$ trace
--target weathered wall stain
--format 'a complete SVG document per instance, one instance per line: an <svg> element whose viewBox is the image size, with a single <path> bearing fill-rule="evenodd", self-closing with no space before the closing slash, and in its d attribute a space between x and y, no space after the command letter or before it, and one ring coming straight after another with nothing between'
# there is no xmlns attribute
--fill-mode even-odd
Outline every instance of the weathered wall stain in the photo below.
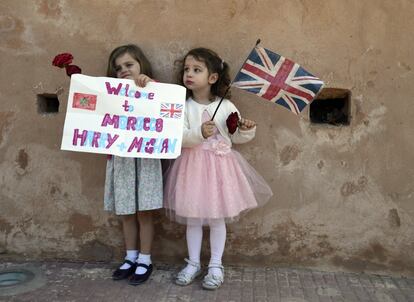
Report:
<svg viewBox="0 0 414 302"><path fill-rule="evenodd" d="M12 116L13 118L14 114L15 113L11 112L3 111L5 112L0 112L0 148L5 140L4 137L9 128L11 124Z"/></svg>
<svg viewBox="0 0 414 302"><path fill-rule="evenodd" d="M356 183L354 182L347 182L343 184L340 191L341 191L341 195L345 197L361 192L364 190L368 182L368 180L365 176L361 176L357 181Z"/></svg>
<svg viewBox="0 0 414 302"><path fill-rule="evenodd" d="M281 151L279 157L280 155L280 161L281 161L283 165L287 165L292 161L293 161L297 158L299 153L301 152L299 148L296 146L285 146Z"/></svg>
<svg viewBox="0 0 414 302"><path fill-rule="evenodd" d="M61 9L61 5L60 1L54 0L42 0L38 5L38 13L45 17L58 18L60 17L62 12Z"/></svg>
<svg viewBox="0 0 414 302"><path fill-rule="evenodd" d="M2 41L2 47L6 47L12 49L18 49L22 47L24 43L22 37L25 27L23 21L19 18L12 15L0 15L0 30Z"/></svg>
<svg viewBox="0 0 414 302"><path fill-rule="evenodd" d="M385 271L400 272L404 274L411 275L414 273L414 261L405 257L405 251L392 249L393 246L386 247L378 241L373 241L362 245L354 254L344 256L336 255L331 259L334 264L346 268L347 270L358 271L362 271L366 270L373 271ZM410 242L406 247L409 251L414 247L414 243Z"/></svg>
<svg viewBox="0 0 414 302"><path fill-rule="evenodd" d="M324 166L324 162L325 161L321 160L317 163L318 170L319 168L321 170Z"/></svg>
<svg viewBox="0 0 414 302"><path fill-rule="evenodd" d="M385 268L388 267L384 264L379 264L374 262L369 259L360 258L355 256L356 257L346 257L334 256L332 259L332 263L336 266L345 268L345 269L358 272L362 272L367 270L371 270L375 271L387 269Z"/></svg>
<svg viewBox="0 0 414 302"><path fill-rule="evenodd" d="M291 219L281 223L276 224L270 232L261 235L257 224L250 224L247 228L243 228L243 236L239 236L240 233L229 230L227 239L230 244L235 247L235 251L244 251L248 254L254 254L261 251L266 255L265 259L260 260L260 264L267 264L272 262L281 263L293 263L310 264L322 258L326 257L335 253L335 249L331 244L328 234L314 235L312 228L302 226L294 222ZM252 260L238 253L235 254L237 255L226 260L234 263L246 261L252 264ZM273 247L271 248L261 248L262 245ZM251 245L254 241L254 246ZM259 261L257 258L255 261Z"/></svg>
<svg viewBox="0 0 414 302"><path fill-rule="evenodd" d="M231 1L231 5L228 10L228 12L230 19L233 19L235 16L237 12L237 1L233 1L235 0Z"/></svg>
<svg viewBox="0 0 414 302"><path fill-rule="evenodd" d="M297 117L279 106L234 88L231 97L242 115L258 122L256 137L251 143L235 147L271 185L275 195L264 208L254 209L233 224L229 224L224 263L288 264L338 269L389 271L407 275L414 274L413 238L414 218L413 165L414 123L411 97L414 93L413 42L409 39L413 26L414 3L405 0L387 1L320 1L316 7L311 0L295 2L276 0L250 1L246 0L82 2L43 0L29 2L0 0L0 70L8 76L0 85L0 243L10 253L40 258L115 261L124 258L124 246L120 218L103 211L104 155L59 151L70 82L65 73L50 65L53 56L61 52L71 52L86 75L104 76L107 58L112 48L125 43L138 43L151 60L158 81L175 81L174 62L192 47L205 46L215 49L231 67L231 77L235 74L258 37L262 39L261 45L292 59L326 81L326 88L351 90L351 122L349 126L317 125L309 122L309 108ZM186 256L185 227L168 221L163 210L156 214L156 239L154 243L154 260L163 259L179 262ZM36 94L55 93L59 96L60 112L50 117L37 113ZM208 231L204 230L203 259L209 256ZM264 28L262 20L268 20Z"/></svg>
<svg viewBox="0 0 414 302"><path fill-rule="evenodd" d="M49 192L51 196L59 195L61 194L61 190L58 184L52 183L48 184L50 185L50 190ZM68 194L66 192L62 195L66 198L68 197Z"/></svg>
<svg viewBox="0 0 414 302"><path fill-rule="evenodd" d="M409 72L412 70L411 66L407 64L404 62L399 62L398 65L406 71Z"/></svg>
<svg viewBox="0 0 414 302"><path fill-rule="evenodd" d="M289 222L277 225L275 229L276 230L271 233L276 237L276 241L278 246L278 252L283 256L288 256L291 252L292 248L294 247L296 251L300 251L301 249L305 248L304 240L309 233L309 231L289 220Z"/></svg>
<svg viewBox="0 0 414 302"><path fill-rule="evenodd" d="M78 253L78 256L82 259L86 260L99 261L109 261L112 259L113 255L113 247L103 243L98 240L94 240L92 241L85 243L87 244L82 244Z"/></svg>
<svg viewBox="0 0 414 302"><path fill-rule="evenodd" d="M334 265L353 271L380 271L403 272L403 274L412 275L414 272L414 263L411 261L405 261L398 258L402 256L395 253L393 255L378 243L374 243L369 245L367 248L350 257L348 256L334 256L331 260Z"/></svg>
<svg viewBox="0 0 414 302"><path fill-rule="evenodd" d="M9 222L4 219L0 218L0 233L4 233L6 234L10 233L13 228L13 225Z"/></svg>
<svg viewBox="0 0 414 302"><path fill-rule="evenodd" d="M385 262L387 259L387 251L380 243L376 242L369 244L369 246L365 250L361 252L361 256L366 259L376 260L379 262Z"/></svg>
<svg viewBox="0 0 414 302"><path fill-rule="evenodd" d="M401 226L401 221L399 216L398 213L397 209L390 209L389 212L388 217L389 225L393 228L397 228Z"/></svg>
<svg viewBox="0 0 414 302"><path fill-rule="evenodd" d="M310 252L310 257L312 258L319 259L326 256L331 255L335 252L335 249L330 242L329 237L328 235L317 235L317 239L316 246L317 244L317 248L311 247Z"/></svg>
<svg viewBox="0 0 414 302"><path fill-rule="evenodd" d="M21 169L25 170L28 165L29 160L29 156L28 155L24 149L20 149L16 158L16 163L18 164Z"/></svg>
<svg viewBox="0 0 414 302"><path fill-rule="evenodd" d="M69 231L69 235L74 237L75 238L79 238L85 233L89 232L93 232L96 228L94 225L91 217L87 215L85 215L78 213L74 213L69 217L68 221Z"/></svg>

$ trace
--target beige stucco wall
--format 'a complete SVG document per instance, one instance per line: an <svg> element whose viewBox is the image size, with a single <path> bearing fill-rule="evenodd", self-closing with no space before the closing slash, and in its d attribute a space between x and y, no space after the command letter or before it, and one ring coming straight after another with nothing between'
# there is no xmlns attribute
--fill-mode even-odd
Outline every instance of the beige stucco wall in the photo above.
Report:
<svg viewBox="0 0 414 302"><path fill-rule="evenodd" d="M59 151L68 94L69 79L62 70L51 66L51 61L57 53L71 52L86 75L103 76L108 53L116 46L129 42L140 44L153 64L157 80L168 82L173 80L173 61L194 46L205 46L215 49L231 65L233 76L257 38L262 38L262 45L294 60L325 80L328 87L342 88L351 90L351 124L345 128L310 124L307 108L299 118L280 107L265 102L252 95L233 89L233 99L245 116L259 121L258 135L253 142L237 148L271 185L275 195L265 207L251 212L239 222L228 226L228 239L225 254L225 263L251 263L305 266L332 269L385 272L414 276L414 179L413 58L414 1L408 0L353 0L193 1L133 1L5 0L0 3L0 251L4 255L24 255L30 258L57 258L81 260L117 260L122 257L123 245L120 224L116 217L105 213L102 206L105 156ZM155 260L181 261L185 253L184 227L171 223L160 212L156 219ZM57 93L61 105L58 114L44 115L38 113L36 94Z"/></svg>

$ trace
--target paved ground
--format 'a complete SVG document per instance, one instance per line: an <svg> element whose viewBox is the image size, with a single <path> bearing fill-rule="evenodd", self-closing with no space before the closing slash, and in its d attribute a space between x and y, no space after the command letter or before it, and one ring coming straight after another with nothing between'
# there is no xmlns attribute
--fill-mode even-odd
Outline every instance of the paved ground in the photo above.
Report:
<svg viewBox="0 0 414 302"><path fill-rule="evenodd" d="M132 301L161 301L165 302L182 301L270 301L293 302L342 301L346 302L359 301L377 301L381 302L402 301L410 302L414 301L414 279L398 278L386 276L346 273L323 272L312 270L270 267L226 267L225 283L218 291L201 290L201 279L186 287L175 286L172 281L179 267L159 264L150 279L146 284L135 287L129 285L123 281L112 281L110 275L115 265L105 264L90 264L51 262L43 262L9 263L0 263L0 301ZM12 272L16 270L33 272L35 276L31 281L18 286L14 285L4 286L4 271Z"/></svg>

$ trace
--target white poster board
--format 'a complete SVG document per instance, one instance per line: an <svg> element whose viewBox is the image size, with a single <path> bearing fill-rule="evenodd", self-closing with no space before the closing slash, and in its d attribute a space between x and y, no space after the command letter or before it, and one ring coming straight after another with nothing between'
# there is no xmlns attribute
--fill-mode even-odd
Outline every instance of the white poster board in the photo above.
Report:
<svg viewBox="0 0 414 302"><path fill-rule="evenodd" d="M172 84L150 82L143 88L136 86L132 80L103 77L93 77L80 74L73 74L71 79L67 110L64 127L61 148L63 150L109 154L126 157L157 158L174 158L179 157L181 150L186 91L184 87Z"/></svg>

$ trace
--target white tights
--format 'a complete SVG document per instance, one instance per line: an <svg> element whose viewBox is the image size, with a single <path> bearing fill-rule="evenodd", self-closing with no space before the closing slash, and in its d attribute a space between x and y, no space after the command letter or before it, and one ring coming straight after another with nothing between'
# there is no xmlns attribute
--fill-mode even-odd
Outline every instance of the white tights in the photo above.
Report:
<svg viewBox="0 0 414 302"><path fill-rule="evenodd" d="M215 219L209 221L210 235L210 242L211 256L209 265L215 264L220 266L222 262L222 257L224 250L226 238L226 227L224 219ZM200 257L203 233L202 227L202 223L196 224L192 223L187 226L186 233L188 250L189 254L189 259L193 262L200 263ZM213 274L221 274L221 270L217 268L210 268L209 272ZM190 273L195 272L196 269L192 266L188 265L185 270Z"/></svg>

